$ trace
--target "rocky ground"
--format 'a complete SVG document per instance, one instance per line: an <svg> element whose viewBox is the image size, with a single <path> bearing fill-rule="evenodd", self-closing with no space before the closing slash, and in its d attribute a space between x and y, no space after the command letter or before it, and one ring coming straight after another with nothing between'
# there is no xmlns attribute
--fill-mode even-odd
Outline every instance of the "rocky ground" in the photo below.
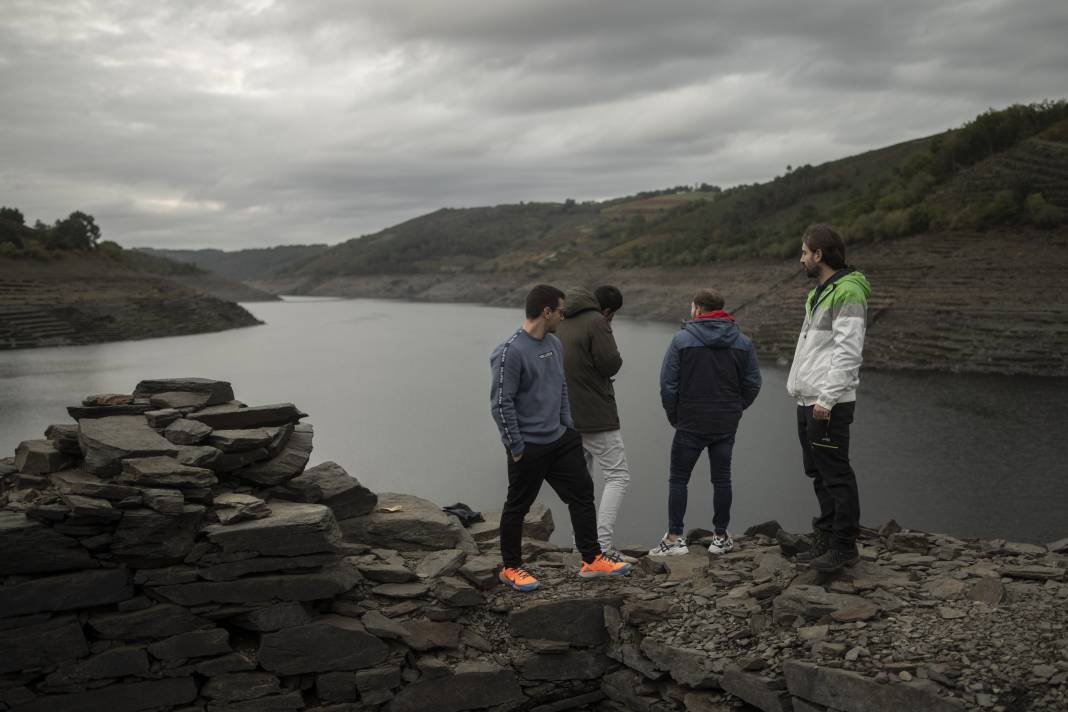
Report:
<svg viewBox="0 0 1068 712"><path fill-rule="evenodd" d="M848 261L866 274L873 287L865 354L865 367L960 372L1068 376L1068 298L1062 285L1068 268L1068 233L998 234L943 233L851 246ZM769 261L748 260L681 269L623 269L593 264L580 269L550 267L530 273L452 273L342 277L313 282L289 278L256 284L275 293L473 303L518 307L533 283L548 282L563 286L610 283L621 287L625 302L621 317L677 322L687 317L689 301L697 288L714 286L723 292L742 329L754 339L763 363L789 363L803 317L803 298L812 285L801 273L795 259Z"/></svg>
<svg viewBox="0 0 1068 712"><path fill-rule="evenodd" d="M577 579L578 555L550 543L552 512L535 506L524 524L524 553L543 587L527 594L505 589L497 582L499 513L487 512L468 529L433 503L411 495L371 492L334 462L309 467L314 430L294 404L244 406L227 383L202 379L161 379L140 382L131 394L93 395L69 410L76 423L52 425L42 439L25 441L0 467L0 711L293 710L353 711L569 710L869 712L1068 709L1068 539L1045 545L962 539L901 529L895 522L863 531L860 563L835 575L819 575L790 560L809 540L769 522L746 531L730 554L709 556L706 531L692 531L689 555L641 559L626 577L588 581Z"/></svg>

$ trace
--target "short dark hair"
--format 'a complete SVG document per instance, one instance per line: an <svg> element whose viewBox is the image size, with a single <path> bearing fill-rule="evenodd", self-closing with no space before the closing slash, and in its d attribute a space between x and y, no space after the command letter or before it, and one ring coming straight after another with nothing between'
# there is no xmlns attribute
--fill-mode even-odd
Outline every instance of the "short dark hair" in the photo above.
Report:
<svg viewBox="0 0 1068 712"><path fill-rule="evenodd" d="M840 269L846 266L846 251L844 239L829 225L817 224L809 227L804 234L803 241L811 252L821 251L821 261L833 269Z"/></svg>
<svg viewBox="0 0 1068 712"><path fill-rule="evenodd" d="M723 297L720 292L714 289L700 289L695 294L693 298L693 303L699 307L711 311L723 309L725 302Z"/></svg>
<svg viewBox="0 0 1068 712"><path fill-rule="evenodd" d="M563 291L551 285L545 284L539 284L531 289L526 298L525 307L525 311L527 319L534 319L540 316L544 308L556 309L559 305L559 300L564 299L566 296Z"/></svg>
<svg viewBox="0 0 1068 712"><path fill-rule="evenodd" d="M610 285L604 285L596 288L594 294L602 311L607 309L614 313L622 308L623 304L623 300L622 295L619 289Z"/></svg>

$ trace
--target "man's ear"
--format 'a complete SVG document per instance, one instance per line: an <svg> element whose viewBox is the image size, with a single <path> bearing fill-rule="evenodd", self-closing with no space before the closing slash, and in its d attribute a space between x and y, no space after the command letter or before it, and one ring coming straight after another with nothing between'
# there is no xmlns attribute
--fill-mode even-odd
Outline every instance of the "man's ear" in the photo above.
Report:
<svg viewBox="0 0 1068 712"><path fill-rule="evenodd" d="M818 249L813 252L813 260L816 264L822 262L823 253L822 255L822 249Z"/></svg>

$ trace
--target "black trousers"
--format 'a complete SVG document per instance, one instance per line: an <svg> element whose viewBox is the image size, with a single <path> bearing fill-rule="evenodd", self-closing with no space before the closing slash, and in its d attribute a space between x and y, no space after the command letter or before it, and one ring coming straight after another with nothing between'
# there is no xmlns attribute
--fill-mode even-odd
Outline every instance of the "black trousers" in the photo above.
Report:
<svg viewBox="0 0 1068 712"><path fill-rule="evenodd" d="M818 420L813 418L813 406L797 406L798 435L802 449L804 473L811 478L821 512L813 523L815 529L827 536L832 548L848 552L855 551L860 518L859 494L855 475L849 460L850 426L854 418L855 402L836 404L831 411L831 420Z"/></svg>
<svg viewBox="0 0 1068 712"><path fill-rule="evenodd" d="M600 552L596 531L596 510L594 502L594 485L586 467L580 434L570 429L555 442L546 444L527 444L522 458L516 463L507 453L509 485L500 525L500 545L504 567L517 567L522 565L522 535L523 519L536 499L543 482L547 482L569 509L576 544L584 561L591 562Z"/></svg>

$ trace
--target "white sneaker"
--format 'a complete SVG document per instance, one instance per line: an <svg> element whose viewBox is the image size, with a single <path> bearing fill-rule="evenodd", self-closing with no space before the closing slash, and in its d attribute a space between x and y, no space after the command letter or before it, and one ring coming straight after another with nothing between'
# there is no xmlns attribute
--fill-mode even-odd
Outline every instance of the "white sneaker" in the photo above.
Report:
<svg viewBox="0 0 1068 712"><path fill-rule="evenodd" d="M613 547L602 547L602 554L630 564L636 564L639 559L625 554Z"/></svg>
<svg viewBox="0 0 1068 712"><path fill-rule="evenodd" d="M666 533L660 543L649 551L649 556L661 556L684 555L689 553L688 547L685 538L680 536L674 540L669 540Z"/></svg>
<svg viewBox="0 0 1068 712"><path fill-rule="evenodd" d="M709 554L724 554L730 552L734 547L734 542L729 532L722 535L714 534L708 548Z"/></svg>

